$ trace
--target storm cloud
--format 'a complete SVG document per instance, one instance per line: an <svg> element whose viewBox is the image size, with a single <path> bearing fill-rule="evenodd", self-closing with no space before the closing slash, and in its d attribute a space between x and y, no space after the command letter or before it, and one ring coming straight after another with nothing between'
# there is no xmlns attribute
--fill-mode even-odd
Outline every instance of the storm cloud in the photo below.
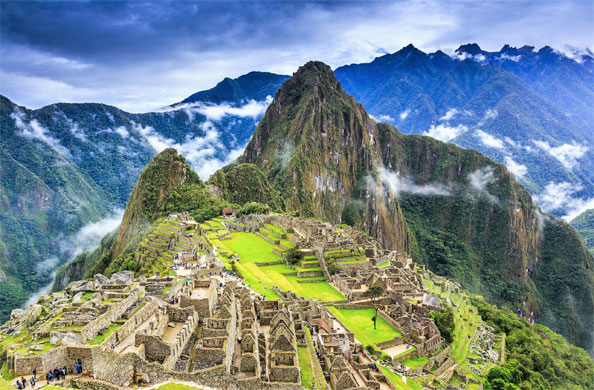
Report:
<svg viewBox="0 0 594 390"><path fill-rule="evenodd" d="M179 101L197 91L209 88L225 77L235 77L253 70L290 74L309 59L321 60L334 67L350 63L368 61L387 52L393 52L410 43L426 51L441 49L450 52L461 44L476 40L486 50L497 50L507 43L517 46L528 44L539 47L547 45L562 49L569 43L577 47L591 47L591 28L592 2L517 1L512 8L507 2L439 1L424 0L411 2L217 2L103 2L75 1L62 2L0 1L0 31L2 38L0 53L1 93L18 103L34 108L57 101L74 102L102 102L135 112L151 110Z"/></svg>

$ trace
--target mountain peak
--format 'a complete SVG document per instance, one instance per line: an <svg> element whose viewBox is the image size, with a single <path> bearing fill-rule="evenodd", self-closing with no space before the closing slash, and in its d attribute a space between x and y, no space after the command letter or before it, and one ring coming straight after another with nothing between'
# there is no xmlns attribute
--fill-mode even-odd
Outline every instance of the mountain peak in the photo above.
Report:
<svg viewBox="0 0 594 390"><path fill-rule="evenodd" d="M309 86L312 85L316 85L320 84L324 80L330 80L337 81L332 70L329 66L322 62L318 61L310 61L300 67L293 75L292 79Z"/></svg>
<svg viewBox="0 0 594 390"><path fill-rule="evenodd" d="M479 54L483 52L483 51L477 43L468 43L470 44L461 45L456 51L456 53L467 53L473 55Z"/></svg>
<svg viewBox="0 0 594 390"><path fill-rule="evenodd" d="M114 259L123 251L126 244L135 234L139 228L164 213L164 209L172 191L177 190L183 185L195 184L203 187L203 182L187 163L184 157L178 153L176 149L168 148L159 153L151 159L142 172L136 185L129 198L117 238L112 249Z"/></svg>

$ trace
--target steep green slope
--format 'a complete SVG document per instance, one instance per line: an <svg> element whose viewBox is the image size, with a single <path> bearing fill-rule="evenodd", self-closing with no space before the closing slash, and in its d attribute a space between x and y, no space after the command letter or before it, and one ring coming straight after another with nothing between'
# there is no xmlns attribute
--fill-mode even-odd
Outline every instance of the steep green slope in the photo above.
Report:
<svg viewBox="0 0 594 390"><path fill-rule="evenodd" d="M484 321L493 327L497 333L506 332L505 353L505 365L493 368L487 376L486 388L496 390L514 390L519 389L542 390L552 390L589 389L594 388L594 363L592 359L585 351L570 344L561 336L556 334L546 327L538 324L532 326L508 311L499 309L485 302L484 298L477 296L473 296L471 301Z"/></svg>
<svg viewBox="0 0 594 390"><path fill-rule="evenodd" d="M589 249L590 251L594 253L594 209L587 210L571 221L571 225L577 230L585 244Z"/></svg>
<svg viewBox="0 0 594 390"><path fill-rule="evenodd" d="M75 233L85 224L99 219L108 213L110 204L104 191L78 169L58 145L53 147L35 137L14 135L11 123L1 119L0 125L0 201L3 207L0 216L0 294L2 301L0 309L0 320L6 320L11 310L23 303L27 296L51 282L51 274L56 264L66 260L64 252L60 250L66 237ZM0 116L8 117L14 108L2 99L0 106ZM30 128L33 133L37 128Z"/></svg>
<svg viewBox="0 0 594 390"><path fill-rule="evenodd" d="M140 243L156 226L161 219L171 213L186 211L199 222L218 216L222 208L231 205L213 195L187 163L184 157L178 154L175 149L166 149L151 160L144 169L131 195L118 231L107 235L102 241L100 247L92 251L80 254L74 261L60 269L57 275L54 290L59 290L66 282L83 277L90 277L97 273L111 274L123 270L139 271L139 265L134 257L134 251Z"/></svg>
<svg viewBox="0 0 594 390"><path fill-rule="evenodd" d="M343 222L343 217L379 239L385 246L409 252L416 261L427 264L434 271L454 278L472 291L486 296L490 301L507 306L530 319L540 321L563 333L575 344L591 349L592 322L589 317L594 307L594 260L582 245L571 227L541 213L527 192L503 165L495 163L474 150L467 150L428 137L403 135L387 123L376 125L354 99L346 95L328 67L314 61L303 66L281 88L257 128L240 161L257 164L286 200L288 209L333 222ZM562 304L555 295L559 291L568 292ZM571 248L564 249L555 243L563 239Z"/></svg>
<svg viewBox="0 0 594 390"><path fill-rule="evenodd" d="M256 202L269 205L273 210L278 211L284 210L284 202L278 191L273 188L268 181L264 173L255 164L238 164L236 165L231 165L225 173L222 169L218 171L208 180L208 185L212 186L211 189L222 198L241 205L250 202Z"/></svg>

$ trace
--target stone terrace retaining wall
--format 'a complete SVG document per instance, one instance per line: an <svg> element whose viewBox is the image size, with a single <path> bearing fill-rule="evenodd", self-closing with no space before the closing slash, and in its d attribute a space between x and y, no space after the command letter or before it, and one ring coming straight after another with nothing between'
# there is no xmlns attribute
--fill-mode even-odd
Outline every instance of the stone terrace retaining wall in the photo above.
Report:
<svg viewBox="0 0 594 390"><path fill-rule="evenodd" d="M86 326L81 329L81 336L85 341L93 338L103 329L113 322L118 320L126 310L138 300L138 291L133 291L129 297L118 303L112 304L108 311L93 321L89 322Z"/></svg>
<svg viewBox="0 0 594 390"><path fill-rule="evenodd" d="M199 316L195 311L192 316L188 317L184 325L180 330L177 335L175 340L171 347L171 353L164 363L163 365L165 369L169 370L173 369L174 366L179 357L182 353L187 343L195 329L197 325Z"/></svg>
<svg viewBox="0 0 594 390"><path fill-rule="evenodd" d="M455 364L454 360L450 357L448 357L446 361L432 373L437 377L438 377Z"/></svg>
<svg viewBox="0 0 594 390"><path fill-rule="evenodd" d="M141 324L154 314L158 307L158 304L153 300L150 301L136 313L123 325L115 332L106 339L102 344L107 346L116 345L127 337Z"/></svg>

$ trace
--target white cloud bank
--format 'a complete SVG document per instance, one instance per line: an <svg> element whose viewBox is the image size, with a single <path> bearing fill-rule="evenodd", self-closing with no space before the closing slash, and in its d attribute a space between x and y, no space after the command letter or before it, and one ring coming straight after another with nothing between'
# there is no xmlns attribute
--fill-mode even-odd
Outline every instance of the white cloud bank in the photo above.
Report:
<svg viewBox="0 0 594 390"><path fill-rule="evenodd" d="M154 128L150 126L143 126L133 122L133 127L145 137L152 148L159 152L167 148L175 148L180 154L184 155L187 160L201 178L206 179L223 166L240 156L246 146L241 146L230 150L228 154L224 155L226 149L221 142L219 138L219 133L214 125L211 121L207 121L201 124L202 129L205 133L204 136L195 136L192 134L188 134L182 143L177 142L162 135L156 132Z"/></svg>
<svg viewBox="0 0 594 390"><path fill-rule="evenodd" d="M231 116L255 119L263 115L273 99L270 95L263 101L249 100L242 105L234 106L228 103L215 104L202 102L190 103L167 107L155 112L169 112L182 110L187 114L190 121L193 121L195 115L200 114L204 116L209 120L214 121L220 121L226 116Z"/></svg>
<svg viewBox="0 0 594 390"><path fill-rule="evenodd" d="M445 115L439 118L442 121L448 121L452 119L458 114L458 110L454 108L447 111Z"/></svg>
<svg viewBox="0 0 594 390"><path fill-rule="evenodd" d="M394 122L395 120L394 118L389 115L381 114L378 116L377 117L370 114L369 113L370 116L375 122L380 123L385 123Z"/></svg>
<svg viewBox="0 0 594 390"><path fill-rule="evenodd" d="M513 173L517 178L521 178L527 174L528 170L526 166L522 164L517 163L510 157L505 155L504 162L509 171Z"/></svg>
<svg viewBox="0 0 594 390"><path fill-rule="evenodd" d="M479 197L483 196L493 203L498 203L499 199L488 191L487 185L494 181L494 176L492 167L486 167L477 170L473 172L468 175L469 182L471 189L477 193Z"/></svg>
<svg viewBox="0 0 594 390"><path fill-rule="evenodd" d="M428 136L429 136L445 142L448 142L453 139L467 131L468 129L467 127L461 124L453 127L448 124L439 124L437 125L432 125L430 129L422 134Z"/></svg>
<svg viewBox="0 0 594 390"><path fill-rule="evenodd" d="M560 161L562 165L568 169L572 169L578 164L577 160L583 156L588 150L588 147L576 143L572 144L564 144L560 146L556 147L552 147L548 142L544 141L532 141L535 145L555 158Z"/></svg>
<svg viewBox="0 0 594 390"><path fill-rule="evenodd" d="M504 144L502 140L482 130L478 129L475 134L479 139L482 144L488 147L499 149L504 149Z"/></svg>
<svg viewBox="0 0 594 390"><path fill-rule="evenodd" d="M406 109L406 110L399 114L400 121L401 120L405 120L408 116L410 113L410 109Z"/></svg>
<svg viewBox="0 0 594 390"><path fill-rule="evenodd" d="M16 107L15 110L11 113L10 117L14 120L16 128L21 132L16 134L31 139L37 139L42 141L64 156L70 156L70 152L61 144L59 140L51 136L47 128L41 125L37 120L33 120L28 123L24 122L26 121L25 114Z"/></svg>
<svg viewBox="0 0 594 390"><path fill-rule="evenodd" d="M583 187L573 185L567 182L554 183L550 182L545 187L542 193L533 196L534 200L541 208L547 212L552 212L558 210L563 210L565 215L561 218L569 222L588 209L594 208L594 198L584 199L573 196Z"/></svg>
<svg viewBox="0 0 594 390"><path fill-rule="evenodd" d="M450 195L449 191L441 184L424 184L420 185L416 184L409 178L400 176L400 174L390 170L381 167L377 169L377 177L386 188L390 190L395 197L399 197L401 193L407 193L430 196L437 195ZM376 183L371 177L368 177L367 184L368 188L374 193L378 190Z"/></svg>

